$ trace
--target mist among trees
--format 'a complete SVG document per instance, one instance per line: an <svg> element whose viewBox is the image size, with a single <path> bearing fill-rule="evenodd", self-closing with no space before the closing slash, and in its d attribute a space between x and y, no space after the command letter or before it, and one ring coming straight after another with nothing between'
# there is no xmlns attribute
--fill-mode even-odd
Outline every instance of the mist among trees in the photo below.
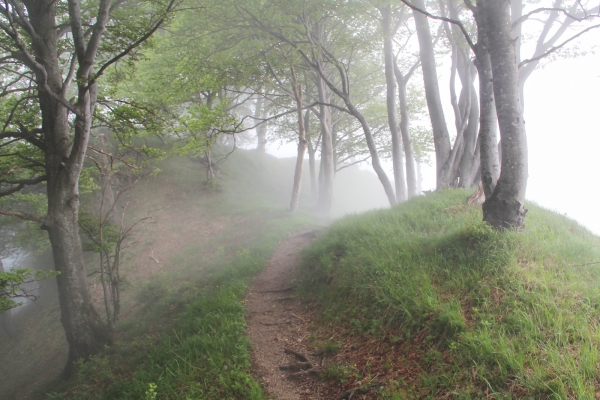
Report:
<svg viewBox="0 0 600 400"><path fill-rule="evenodd" d="M390 208L422 195L423 167L434 167L437 192L455 188L471 189L468 203L481 208L481 219L501 233L523 230L527 223L528 146L524 110L531 105L524 96L527 80L543 64L572 54L571 47L600 25L600 6L591 1L409 0L286 1L278 0L5 0L0 3L0 111L2 126L0 133L0 255L6 260L23 250L52 253L53 270L0 269L0 310L12 309L23 299L36 300L37 295L25 284L56 278L62 325L69 348L63 378L72 377L78 363L100 353L119 336L122 310L123 263L130 248L141 245L158 266L163 262L150 245L136 243L135 234L152 220L152 210L137 210L131 196L137 186L162 174L160 163L177 156L194 161L197 180L208 193L220 193L230 177L221 170L236 151L251 149L261 156L279 143L298 145L285 206L292 213L308 211L327 223L335 216L336 180L345 170L372 169ZM90 294L92 281L99 283L100 297ZM449 85L441 84L441 75L449 77Z"/></svg>

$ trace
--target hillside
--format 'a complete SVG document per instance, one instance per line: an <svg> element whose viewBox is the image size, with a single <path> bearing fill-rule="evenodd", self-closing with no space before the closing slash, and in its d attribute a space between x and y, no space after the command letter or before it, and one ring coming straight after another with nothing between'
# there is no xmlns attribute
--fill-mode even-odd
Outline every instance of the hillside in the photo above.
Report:
<svg viewBox="0 0 600 400"><path fill-rule="evenodd" d="M217 313L231 313L227 322L234 331L223 330L215 341L227 339L232 351L237 351L241 360L239 369L230 369L232 382L213 383L214 390L237 393L253 385L248 373L248 351L234 350L246 346L243 336L244 316L241 300L247 283L264 265L276 245L287 233L303 227L321 224L309 212L313 206L307 173L304 178L300 212L293 216L286 210L291 192L294 161L238 149L219 165L221 178L216 186L206 187L204 165L186 158L173 157L159 163L160 172L139 182L121 198L121 205L128 204L125 219L130 223L147 216L152 218L137 228L130 247L124 251L122 261L122 320L116 345L84 368L81 376L64 387L52 383L59 375L66 360L67 346L60 320L60 312L54 281L42 281L42 296L35 304L13 311L14 332L11 339L0 329L0 359L12 361L0 363L0 391L2 399L47 398L43 393L52 392L56 398L140 398L157 377L145 361L156 344L165 341L164 351L171 356L155 367L160 370L181 357L180 350L168 346L182 334L198 339L192 320L199 317L189 310L195 308L215 307ZM340 174L340 181L360 182L360 186L339 187L339 192L348 194L336 199L338 213L356 211L370 203L377 204L377 180L371 172L354 169ZM27 259L27 265L36 268L53 268L49 252ZM102 313L102 291L96 275L90 277L91 289L98 311ZM361 195L360 187L371 187L372 197L358 205L351 203ZM98 260L94 254L88 253L85 260L88 273L93 273ZM82 197L83 207L91 207L96 192ZM214 304L213 299L231 293L231 302ZM140 370L141 377L132 377L128 370ZM158 390L161 394L167 385L163 382ZM123 384L130 390L118 392Z"/></svg>
<svg viewBox="0 0 600 400"><path fill-rule="evenodd" d="M328 368L336 371L329 384L343 388L363 387L365 396L372 399L441 398L471 399L476 398L595 399L600 395L600 383L597 378L600 361L600 240L573 221L532 204L526 204L529 211L524 231L497 233L481 222L481 210L464 204L467 191L452 190L421 197L395 208L342 219L333 224L326 235L304 255L302 292L311 303L319 322L313 333L314 342L336 343L339 353L328 361Z"/></svg>
<svg viewBox="0 0 600 400"><path fill-rule="evenodd" d="M299 214L286 212L294 162L250 151L237 151L219 166L222 179L214 186L205 186L202 165L183 157L163 160L160 173L141 181L123 198L129 222L149 214L153 218L136 230L135 241L123 257L123 315L116 343L99 356L79 365L79 375L64 384L56 380L64 363L67 348L59 319L58 301L49 281L39 302L19 313L15 338L1 337L0 358L14 361L0 365L2 398L127 399L269 399L252 366L247 326L247 289L278 247L281 259L296 259L298 250L284 245L291 232L318 230L314 244L302 253L296 290L301 299L283 304L282 311L294 317L285 328L305 339L295 345L320 362L318 375L287 382L302 388L300 398L347 398L390 399L445 398L468 399L479 398L594 399L600 391L598 376L600 333L600 239L567 218L530 204L525 231L497 233L481 223L480 210L463 204L468 191L452 190L421 196L399 206L341 218L326 228L310 212L314 205L306 178ZM367 204L385 205L373 173L356 169L338 174L338 214L364 209ZM102 312L100 285L92 278L92 290L98 309ZM88 272L94 272L95 255L87 255ZM40 267L49 263L44 254L31 262ZM268 322L265 326L279 339L278 329ZM279 285L287 291L290 285L282 281Z"/></svg>

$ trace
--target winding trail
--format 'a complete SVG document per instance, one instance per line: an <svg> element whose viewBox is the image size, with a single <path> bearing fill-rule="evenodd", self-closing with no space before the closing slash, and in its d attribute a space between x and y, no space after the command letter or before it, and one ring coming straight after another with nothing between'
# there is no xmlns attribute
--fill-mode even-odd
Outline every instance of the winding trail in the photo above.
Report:
<svg viewBox="0 0 600 400"><path fill-rule="evenodd" d="M315 231L303 231L289 236L280 244L269 262L252 284L246 297L247 315L247 334L253 344L253 372L270 395L279 400L291 400L319 398L313 391L310 383L303 379L294 379L289 377L289 372L280 371L280 366L293 365L298 361L292 354L286 354L285 349L290 349L305 354L306 344L309 334L309 323L303 316L303 307L294 294L293 288L302 249L310 244L316 237Z"/></svg>

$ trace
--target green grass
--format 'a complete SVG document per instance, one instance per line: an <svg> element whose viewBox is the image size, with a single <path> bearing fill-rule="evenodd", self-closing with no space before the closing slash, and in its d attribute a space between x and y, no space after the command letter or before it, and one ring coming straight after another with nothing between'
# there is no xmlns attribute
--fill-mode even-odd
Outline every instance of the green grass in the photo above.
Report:
<svg viewBox="0 0 600 400"><path fill-rule="evenodd" d="M130 202L126 219L133 221L150 213L156 220L139 228L135 238L137 245L127 249L122 260L123 289L122 298L122 318L115 343L97 356L79 364L78 374L67 382L47 382L54 377L48 373L33 396L37 398L100 399L259 399L265 398L259 383L250 376L249 342L245 336L245 314L243 299L247 286L268 261L278 243L289 233L315 224L315 218L303 211L293 214L285 210L289 194L284 190L268 192L275 186L291 180L292 176L280 171L279 160L252 152L238 151L221 166L223 172L222 191L206 189L202 167L187 159L173 157L160 162L161 173L138 183L122 200ZM28 371L35 366L40 349L29 344L42 343L55 358L62 358L52 366L57 373L64 364L64 333L60 326L59 313L53 309L52 324L44 324L40 330L25 329L18 341L0 344L0 355L18 355L19 359L9 367L24 381L31 381ZM159 265L148 257L150 248L158 249L163 244ZM90 270L94 269L95 256L89 255L86 261ZM6 380L7 390L2 393L13 396L11 382ZM164 242L174 246L170 253L164 254ZM47 362L43 361L39 367L43 370Z"/></svg>
<svg viewBox="0 0 600 400"><path fill-rule="evenodd" d="M520 398L593 399L600 387L598 366L600 362L600 264L582 265L600 260L600 240L572 220L530 204L524 232L496 232L481 221L481 210L463 205L468 192L452 190L421 197L395 208L345 218L333 224L328 234L305 253L302 290L305 295L319 301L325 319L335 321L356 333L407 340L425 331L425 341L419 345L425 355L420 365L423 371L418 382L390 384L384 398L403 398L402 393L412 393L408 398L433 396L437 393L449 393L456 398L480 398L486 390L497 398Z"/></svg>
<svg viewBox="0 0 600 400"><path fill-rule="evenodd" d="M267 212L262 214L263 226L254 223L254 232L263 234L237 242L238 251L223 253L205 264L206 274L195 277L187 272L186 265L175 265L172 273L155 276L138 289L137 296L146 304L138 313L123 321L120 330L120 340L100 355L80 364L77 378L52 389L49 398L90 399L266 399L259 384L250 374L250 362L249 343L244 334L246 326L243 300L248 284L266 263L276 245L286 233L306 225L310 220L301 215ZM228 236L226 231L221 241ZM243 249L242 244L250 246Z"/></svg>

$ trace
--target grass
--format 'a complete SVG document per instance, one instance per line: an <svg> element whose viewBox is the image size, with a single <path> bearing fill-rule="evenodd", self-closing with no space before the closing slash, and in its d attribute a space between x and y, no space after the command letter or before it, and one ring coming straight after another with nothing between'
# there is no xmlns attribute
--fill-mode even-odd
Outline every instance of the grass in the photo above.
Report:
<svg viewBox="0 0 600 400"><path fill-rule="evenodd" d="M408 343L419 348L419 374L416 380L393 379L381 394L381 398L421 398L451 396L455 398L515 398L594 399L600 391L599 371L600 355L600 265L587 263L600 261L600 239L571 220L530 203L524 232L496 232L481 221L480 210L463 205L467 193L458 189L420 197L398 207L345 218L333 224L328 234L305 253L302 283L302 294L319 302L323 319L336 322L354 335L367 335L399 344Z"/></svg>
<svg viewBox="0 0 600 400"><path fill-rule="evenodd" d="M291 215L285 208L289 194L285 189L268 192L274 187L284 187L292 178L276 158L238 150L221 167L224 178L219 192L204 186L204 174L200 165L183 158L171 158L161 162L161 172L138 183L122 200L129 203L126 219L133 221L152 211L153 221L140 227L135 238L137 245L127 249L122 258L123 291L122 296L122 317L115 344L97 356L79 365L79 374L67 382L50 382L64 365L66 348L55 294L42 298L34 308L42 311L24 316L17 340L0 342L0 357L15 361L1 366L0 390L6 398L16 397L36 386L35 398L96 399L265 399L259 384L250 375L249 343L244 335L245 325L243 298L248 284L267 262L276 246L288 233L315 224L314 218L304 211ZM94 255L88 255L86 262L90 272L94 269ZM160 265L148 257L151 248ZM35 384L31 374L39 370L45 374L36 374ZM33 324L41 329L27 329ZM98 312L104 311L98 303Z"/></svg>
<svg viewBox="0 0 600 400"><path fill-rule="evenodd" d="M146 311L124 323L123 328L125 337L101 355L80 364L78 377L53 391L51 398L88 399L142 399L146 398L169 399L265 399L259 384L250 375L249 343L245 335L245 315L243 300L248 283L263 266L280 236L273 234L252 250L239 251L232 261L217 260L214 265L217 269L209 277L178 285L175 290L157 291ZM151 282L151 287L167 286L158 279ZM158 320L163 326L156 326Z"/></svg>
<svg viewBox="0 0 600 400"><path fill-rule="evenodd" d="M264 187L271 184L265 163L278 163L274 158L258 159L266 169L261 175L256 171L253 184L235 185L243 171L251 170L255 159L243 152L226 167L227 175L221 191L213 191L203 187L201 177L186 160L174 158L164 161L160 175L134 190L131 197L139 209L163 206L162 220L169 223L149 228L148 245L159 246L154 236L163 241L170 235L176 237L172 250L162 261L161 271L136 284L125 303L130 308L138 308L120 324L119 340L102 354L80 364L78 376L68 382L51 388L50 398L86 399L266 399L259 383L250 374L250 344L245 336L245 312L243 301L247 286L268 260L277 244L288 233L313 223L312 217L305 213L291 214L275 205L279 198L276 194L266 205L254 198L265 196ZM193 228L200 223L200 227L213 224L215 229Z"/></svg>

